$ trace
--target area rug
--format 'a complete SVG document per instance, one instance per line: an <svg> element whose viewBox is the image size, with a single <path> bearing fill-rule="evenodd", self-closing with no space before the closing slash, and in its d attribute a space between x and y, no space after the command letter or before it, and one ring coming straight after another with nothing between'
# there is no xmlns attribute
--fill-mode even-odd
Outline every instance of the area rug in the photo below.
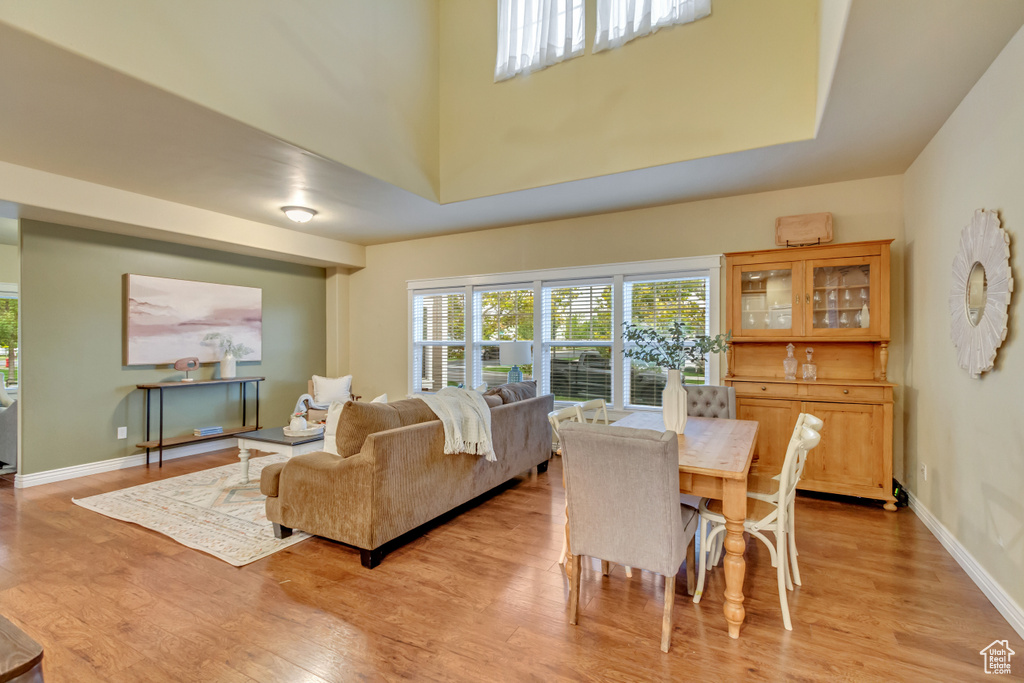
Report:
<svg viewBox="0 0 1024 683"><path fill-rule="evenodd" d="M310 535L297 531L287 539L274 538L272 524L265 516L265 496L260 493L259 484L262 467L287 460L287 456L275 454L249 459L250 483L242 483L240 462L72 501L79 506L122 521L131 522L163 534L186 546L205 552L235 566L243 566L306 539Z"/></svg>

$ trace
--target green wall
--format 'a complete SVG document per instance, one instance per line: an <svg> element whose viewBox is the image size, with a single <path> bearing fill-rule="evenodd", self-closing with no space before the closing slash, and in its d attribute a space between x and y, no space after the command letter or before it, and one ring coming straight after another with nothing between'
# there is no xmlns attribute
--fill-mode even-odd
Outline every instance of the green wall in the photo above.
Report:
<svg viewBox="0 0 1024 683"><path fill-rule="evenodd" d="M21 289L22 397L22 475L140 453L134 445L144 439L145 417L143 393L135 384L181 378L170 366L122 366L123 274L130 273L257 287L263 290L263 360L238 363L238 376L266 376L261 388L261 421L264 426L283 426L311 375L326 372L325 273L323 269L45 223L23 220ZM165 436L187 434L196 426L242 424L238 385L165 390ZM209 364L192 375L203 379L215 377L216 364ZM128 426L128 440L116 440L116 428ZM157 412L154 392L154 426Z"/></svg>

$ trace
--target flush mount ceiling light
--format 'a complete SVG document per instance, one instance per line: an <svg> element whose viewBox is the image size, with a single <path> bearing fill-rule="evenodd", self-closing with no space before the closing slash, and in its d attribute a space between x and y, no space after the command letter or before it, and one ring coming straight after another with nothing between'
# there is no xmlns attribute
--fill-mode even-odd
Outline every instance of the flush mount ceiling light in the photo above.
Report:
<svg viewBox="0 0 1024 683"><path fill-rule="evenodd" d="M297 206L285 206L280 208L288 218L293 221L301 224L309 222L318 212L309 208Z"/></svg>

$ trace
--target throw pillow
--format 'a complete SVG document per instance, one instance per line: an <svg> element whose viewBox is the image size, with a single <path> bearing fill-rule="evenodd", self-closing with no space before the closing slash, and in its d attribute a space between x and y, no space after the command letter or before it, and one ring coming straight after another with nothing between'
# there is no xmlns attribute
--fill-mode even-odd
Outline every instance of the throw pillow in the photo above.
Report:
<svg viewBox="0 0 1024 683"><path fill-rule="evenodd" d="M331 378L313 375L314 395L314 402L318 404L329 404L335 401L344 402L351 400L351 395L352 375L336 378Z"/></svg>
<svg viewBox="0 0 1024 683"><path fill-rule="evenodd" d="M340 417L346 404L335 400L331 404L327 412L327 417L324 432L324 451L335 455L339 455L337 447L336 435Z"/></svg>
<svg viewBox="0 0 1024 683"><path fill-rule="evenodd" d="M338 456L347 457L359 453L367 436L373 433L438 419L426 404L421 399L408 399L389 403L372 403L351 402L346 405L339 421L335 437Z"/></svg>
<svg viewBox="0 0 1024 683"><path fill-rule="evenodd" d="M484 393L488 391L488 386L486 382L474 388L474 390L480 393Z"/></svg>
<svg viewBox="0 0 1024 683"><path fill-rule="evenodd" d="M504 404L500 395L494 394L492 395L484 395L483 397L485 401L489 408L494 408Z"/></svg>
<svg viewBox="0 0 1024 683"><path fill-rule="evenodd" d="M388 403L388 397L387 393L385 393L372 399L371 403Z"/></svg>
<svg viewBox="0 0 1024 683"><path fill-rule="evenodd" d="M536 380L529 380L523 382L501 385L488 390L485 395L496 395L500 396L504 404L512 403L518 401L531 398L535 398L537 395Z"/></svg>

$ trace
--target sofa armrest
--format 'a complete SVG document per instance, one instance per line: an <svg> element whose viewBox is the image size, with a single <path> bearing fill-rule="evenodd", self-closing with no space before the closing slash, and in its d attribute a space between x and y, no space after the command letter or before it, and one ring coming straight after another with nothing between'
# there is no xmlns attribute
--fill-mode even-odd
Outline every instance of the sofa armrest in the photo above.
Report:
<svg viewBox="0 0 1024 683"><path fill-rule="evenodd" d="M260 490L263 495L270 497L277 497L279 492L280 478L281 473L286 463L276 463L263 468L261 473L260 486Z"/></svg>
<svg viewBox="0 0 1024 683"><path fill-rule="evenodd" d="M261 477L261 491L267 495L267 512L269 520L279 524L354 545L361 548L370 548L372 459L361 452L346 459L323 451L294 457L277 469L277 465L268 466ZM274 491L277 497L270 497Z"/></svg>

